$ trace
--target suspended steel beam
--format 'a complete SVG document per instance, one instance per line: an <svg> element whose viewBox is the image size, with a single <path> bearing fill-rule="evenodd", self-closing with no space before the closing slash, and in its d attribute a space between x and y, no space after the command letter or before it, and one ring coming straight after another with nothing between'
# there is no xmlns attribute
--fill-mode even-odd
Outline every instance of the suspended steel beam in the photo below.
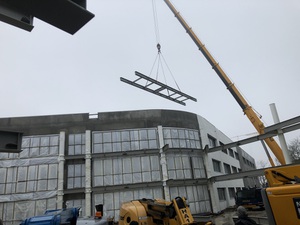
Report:
<svg viewBox="0 0 300 225"><path fill-rule="evenodd" d="M185 102L187 100L191 100L197 102L197 99L180 91L173 88L160 82L145 75L136 71L135 70L135 75L139 77L139 78L133 81L131 81L125 78L121 77L120 78L121 81L149 92L155 94L159 96L167 99L173 101L182 105L186 105ZM146 81L146 85L143 85L139 83L138 82L144 81L142 80Z"/></svg>

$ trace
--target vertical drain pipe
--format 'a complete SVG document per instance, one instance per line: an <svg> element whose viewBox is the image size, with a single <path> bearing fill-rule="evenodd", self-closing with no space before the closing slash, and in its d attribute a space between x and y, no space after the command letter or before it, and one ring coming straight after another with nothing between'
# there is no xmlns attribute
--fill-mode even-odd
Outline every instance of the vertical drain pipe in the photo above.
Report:
<svg viewBox="0 0 300 225"><path fill-rule="evenodd" d="M280 144L282 149L286 164L291 164L291 158L289 154L286 141L283 133L281 129L278 129L278 136ZM278 114L275 103L271 103L273 104L270 104L271 113L272 113L273 120L275 124L280 122Z"/></svg>
<svg viewBox="0 0 300 225"><path fill-rule="evenodd" d="M92 146L91 139L91 132L90 130L86 130L85 137L86 137L85 150L85 192L85 216L90 218L92 210L91 207L92 203L91 194L92 193L91 188L91 146Z"/></svg>
<svg viewBox="0 0 300 225"><path fill-rule="evenodd" d="M63 198L64 192L64 174L65 156L65 135L66 135L64 131L61 131L59 137L59 146L58 165L58 176L57 195L57 208L63 208L64 206Z"/></svg>

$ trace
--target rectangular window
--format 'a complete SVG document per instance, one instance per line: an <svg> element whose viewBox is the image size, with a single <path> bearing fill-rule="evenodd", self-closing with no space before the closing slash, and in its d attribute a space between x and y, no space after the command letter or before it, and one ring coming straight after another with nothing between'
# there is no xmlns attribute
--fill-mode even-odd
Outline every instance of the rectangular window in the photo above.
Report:
<svg viewBox="0 0 300 225"><path fill-rule="evenodd" d="M235 190L232 186L232 188L228 188L229 193L229 197L232 199L235 198Z"/></svg>
<svg viewBox="0 0 300 225"><path fill-rule="evenodd" d="M133 130L127 130L99 132L93 132L92 140L93 144L93 148L92 152L95 153L118 152L123 152L136 150L149 149L158 149L157 130L155 129L143 129L139 130L135 129Z"/></svg>
<svg viewBox="0 0 300 225"><path fill-rule="evenodd" d="M248 166L250 166L250 162L247 158L246 161L246 162Z"/></svg>
<svg viewBox="0 0 300 225"><path fill-rule="evenodd" d="M215 172L221 172L221 165L220 161L218 161L213 159L212 161L213 163L213 167Z"/></svg>
<svg viewBox="0 0 300 225"><path fill-rule="evenodd" d="M85 164L70 164L69 166L68 164L67 178L67 188L69 189L76 188L80 188L85 187Z"/></svg>
<svg viewBox="0 0 300 225"><path fill-rule="evenodd" d="M156 155L149 156L127 157L120 158L108 159L96 158L93 162L93 169L94 173L93 176L93 180L94 186L116 185L136 183L144 182L159 181L161 180L161 173L159 163L159 157Z"/></svg>
<svg viewBox="0 0 300 225"><path fill-rule="evenodd" d="M236 167L232 166L232 171L233 173L237 173L238 172Z"/></svg>
<svg viewBox="0 0 300 225"><path fill-rule="evenodd" d="M195 157L191 157L191 160L193 172L194 179L201 178L205 178L206 176L205 169L204 165L203 158L199 156L193 156Z"/></svg>
<svg viewBox="0 0 300 225"><path fill-rule="evenodd" d="M226 201L225 188L217 188L219 200L222 201Z"/></svg>
<svg viewBox="0 0 300 225"><path fill-rule="evenodd" d="M68 155L80 155L85 154L85 135L84 133L82 134L71 134L70 133L69 138Z"/></svg>
<svg viewBox="0 0 300 225"><path fill-rule="evenodd" d="M23 150L20 155L20 158L26 158L30 157L31 158L43 156L58 155L58 151L59 139L57 135L53 136L41 136L27 137L23 137L22 144L22 148Z"/></svg>
<svg viewBox="0 0 300 225"><path fill-rule="evenodd" d="M179 156L180 155L175 155L171 154L167 156L167 163L169 179L191 179L192 177L192 171L191 158L187 155L183 154Z"/></svg>
<svg viewBox="0 0 300 225"><path fill-rule="evenodd" d="M163 131L163 135L165 143L165 144L169 144L169 148L193 148L200 149L201 147L200 143L199 132L196 130L181 129L171 128L164 128Z"/></svg>
<svg viewBox="0 0 300 225"><path fill-rule="evenodd" d="M234 152L235 156L236 159L239 160L239 154L236 152Z"/></svg>
<svg viewBox="0 0 300 225"><path fill-rule="evenodd" d="M233 150L229 148L228 151L229 151L229 155L234 158L234 151Z"/></svg>
<svg viewBox="0 0 300 225"><path fill-rule="evenodd" d="M22 144L22 153L18 154L7 154L8 160L12 162L16 160L14 158L18 157L19 165L10 167L6 165L0 169L0 194L20 194L28 192L47 191L53 190L57 189L57 166L54 162L40 163L38 158L42 157L45 158L58 155L58 151L59 139L57 135L52 135L48 136L31 136L23 137ZM1 205L0 210L1 212Z"/></svg>
<svg viewBox="0 0 300 225"><path fill-rule="evenodd" d="M230 165L229 165L225 163L224 164L224 170L226 174L231 174L231 172Z"/></svg>
<svg viewBox="0 0 300 225"><path fill-rule="evenodd" d="M208 135L209 145L209 147L213 148L211 147L216 147L216 139L210 135Z"/></svg>

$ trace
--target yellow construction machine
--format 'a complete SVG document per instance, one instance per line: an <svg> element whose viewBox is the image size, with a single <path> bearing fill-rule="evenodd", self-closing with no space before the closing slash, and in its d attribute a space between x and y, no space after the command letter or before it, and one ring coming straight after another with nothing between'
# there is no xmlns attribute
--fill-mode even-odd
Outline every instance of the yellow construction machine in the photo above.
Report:
<svg viewBox="0 0 300 225"><path fill-rule="evenodd" d="M293 164L295 165L284 166L269 168L265 170L265 175L267 179L269 187L262 190L262 195L264 204L267 214L269 222L269 225L300 225L300 165Z"/></svg>
<svg viewBox="0 0 300 225"><path fill-rule="evenodd" d="M181 197L177 197L171 201L172 202L160 199L145 199L135 200L122 204L120 211L119 225L192 225L201 224L210 225L213 223L209 222L202 223L200 222L195 222L195 221L186 202L186 199Z"/></svg>

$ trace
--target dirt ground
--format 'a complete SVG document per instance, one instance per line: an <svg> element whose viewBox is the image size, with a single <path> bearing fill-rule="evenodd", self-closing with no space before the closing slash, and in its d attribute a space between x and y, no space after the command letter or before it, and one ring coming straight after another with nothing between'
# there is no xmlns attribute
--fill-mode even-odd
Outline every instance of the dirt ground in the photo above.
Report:
<svg viewBox="0 0 300 225"><path fill-rule="evenodd" d="M224 213L219 215L212 218L215 225L234 225L234 221L233 218L237 218L237 215L235 209L226 209ZM249 210L248 212L248 216L253 219L260 225L268 225L267 215L266 214L265 210L258 209L260 210Z"/></svg>
<svg viewBox="0 0 300 225"><path fill-rule="evenodd" d="M208 219L212 221L214 225L234 225L234 222L233 218L237 218L236 210L233 208L228 208L230 209L227 209L222 213L218 215L212 216ZM258 209L260 210L249 210L248 213L249 217L250 217L256 221L258 225L269 225L267 218L267 216L265 210L264 210ZM194 218L197 220L198 220L198 218Z"/></svg>

